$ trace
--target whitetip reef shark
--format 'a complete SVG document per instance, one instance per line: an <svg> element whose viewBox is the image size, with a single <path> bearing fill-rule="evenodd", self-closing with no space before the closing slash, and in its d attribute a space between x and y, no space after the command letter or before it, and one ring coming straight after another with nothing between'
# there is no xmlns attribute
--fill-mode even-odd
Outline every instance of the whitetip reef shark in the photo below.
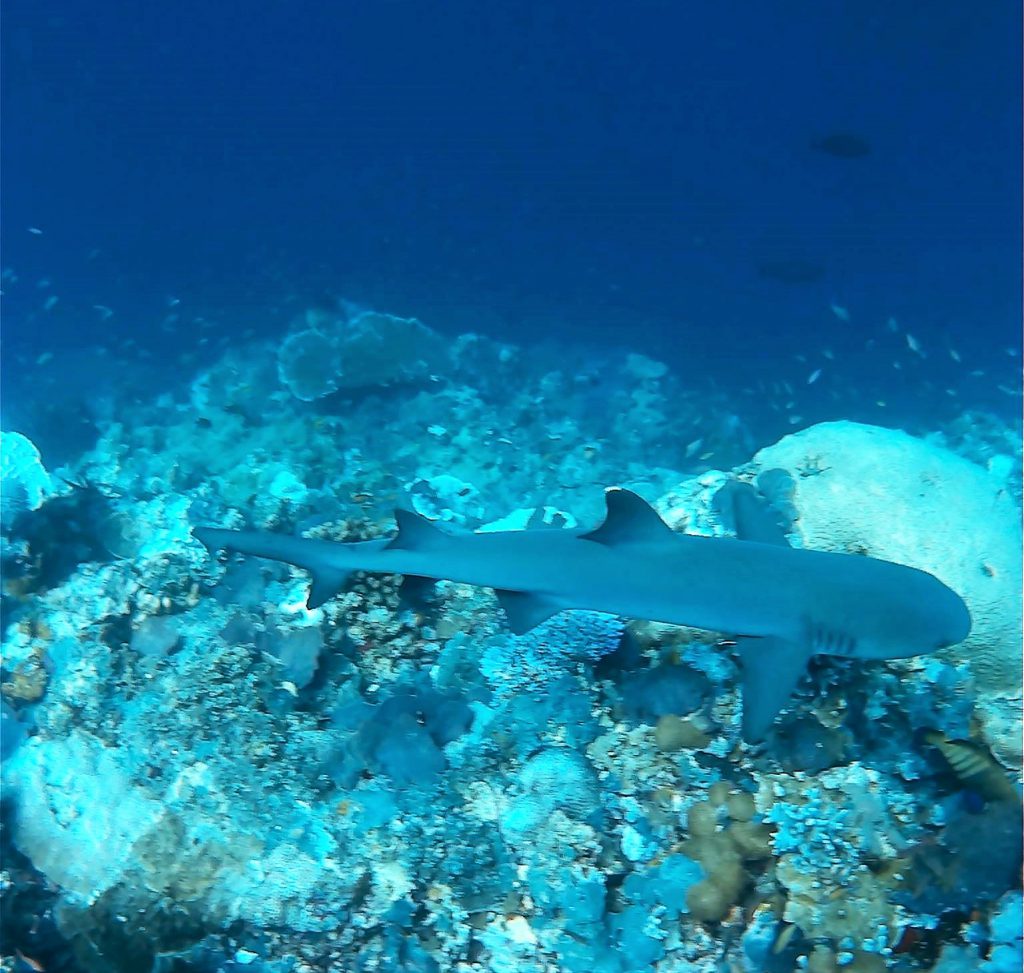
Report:
<svg viewBox="0 0 1024 973"><path fill-rule="evenodd" d="M261 532L195 527L193 535L211 551L222 549L281 561L308 570L313 578L307 605L315 609L339 591L354 570L403 575L403 596L415 596L439 579L494 588L513 634L523 633L563 610L589 610L725 633L735 638L743 669L743 733L747 742L761 741L791 694L812 656L822 654L866 660L908 657L928 653L964 641L972 624L964 600L926 571L866 556L791 548L778 524L760 514L752 486L735 482L722 491L734 506L738 539L690 535L674 531L642 497L622 488L606 490L606 519L595 529L542 529L454 533L413 512L396 510L398 534L390 539L340 543Z"/></svg>

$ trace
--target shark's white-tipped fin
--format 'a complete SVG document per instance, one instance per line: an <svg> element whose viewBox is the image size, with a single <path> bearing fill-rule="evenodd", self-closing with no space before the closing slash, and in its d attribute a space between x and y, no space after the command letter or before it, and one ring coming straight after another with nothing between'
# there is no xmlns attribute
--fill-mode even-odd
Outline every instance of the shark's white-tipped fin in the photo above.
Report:
<svg viewBox="0 0 1024 973"><path fill-rule="evenodd" d="M663 541L668 537L674 536L674 532L645 500L633 492L620 488L612 488L605 491L606 509L606 518L600 526L580 537L608 546L615 546Z"/></svg>
<svg viewBox="0 0 1024 973"><path fill-rule="evenodd" d="M736 641L742 663L743 711L743 737L749 744L763 740L779 712L785 707L799 681L806 671L811 654L807 649L787 639L770 637L739 637Z"/></svg>
<svg viewBox="0 0 1024 973"><path fill-rule="evenodd" d="M439 528L430 520L415 512L402 509L395 509L395 518L399 532L388 544L389 549L397 550L418 551L434 549L444 544L449 535Z"/></svg>
<svg viewBox="0 0 1024 973"><path fill-rule="evenodd" d="M561 607L545 598L531 593L506 590L496 590L497 598L506 615L510 629L516 635L521 635L540 624L561 610Z"/></svg>

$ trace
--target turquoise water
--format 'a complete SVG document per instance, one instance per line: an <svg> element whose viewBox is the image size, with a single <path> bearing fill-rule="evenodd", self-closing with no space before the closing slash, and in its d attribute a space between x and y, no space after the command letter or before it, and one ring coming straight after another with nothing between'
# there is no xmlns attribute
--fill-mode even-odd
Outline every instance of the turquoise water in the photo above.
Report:
<svg viewBox="0 0 1024 973"><path fill-rule="evenodd" d="M4 11L3 403L0 439L3 651L0 942L5 969L63 971L587 971L591 973L1019 970L1021 961L1021 425L1018 34L1016 13L939 5L920 15L873 4L774 8L577 5L184 6L39 8L15 2ZM753 516L775 544L893 561L935 575L967 605L973 626L966 640L936 649L899 618L880 616L887 650L863 659L851 647L886 599L863 589L794 615L810 663L763 741L743 739L745 636L586 611L562 612L516 635L493 592L444 575L434 589L361 573L312 608L308 572L278 561L207 552L191 533L198 525L350 543L392 537L397 507L451 532L584 531L602 523L608 486L638 493L675 532L751 540ZM622 590L649 576L642 545L618 563ZM806 588L770 578L762 586L807 607Z"/></svg>

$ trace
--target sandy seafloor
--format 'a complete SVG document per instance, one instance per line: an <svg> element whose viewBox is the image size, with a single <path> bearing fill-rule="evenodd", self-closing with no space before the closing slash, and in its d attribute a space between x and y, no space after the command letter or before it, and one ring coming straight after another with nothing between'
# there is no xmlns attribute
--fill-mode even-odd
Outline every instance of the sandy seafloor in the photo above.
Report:
<svg viewBox="0 0 1024 973"><path fill-rule="evenodd" d="M728 392L695 391L684 376L642 355L505 344L470 333L452 341L406 319L349 308L298 316L286 337L231 346L176 393L106 392L96 444L52 470L17 428L3 432L3 970L92 971L585 971L589 972L1014 971L1021 970L1020 429L1015 415L973 411L906 433L841 421L805 427L784 381L746 389L745 408L781 411L792 434L760 442ZM346 541L387 535L396 504L456 526L553 529L600 521L603 486L622 485L642 494L674 528L718 536L731 530L712 500L722 483L780 467L790 473L791 543L889 558L930 570L965 597L976 623L970 641L941 655L862 664L821 657L761 748L740 742L737 661L711 634L585 613L567 614L520 638L509 635L491 592L443 583L429 612L398 611L394 578L366 577L318 611L307 611L304 573L266 561L211 557L190 537L190 524L240 525Z"/></svg>

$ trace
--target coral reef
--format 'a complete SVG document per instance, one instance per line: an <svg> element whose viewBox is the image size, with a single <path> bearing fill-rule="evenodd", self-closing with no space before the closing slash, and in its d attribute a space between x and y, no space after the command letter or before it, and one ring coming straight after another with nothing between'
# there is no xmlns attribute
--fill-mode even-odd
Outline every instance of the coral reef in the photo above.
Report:
<svg viewBox="0 0 1024 973"><path fill-rule="evenodd" d="M520 349L471 334L448 340L413 321L348 306L306 314L281 341L240 344L207 365L177 397L126 402L102 419L97 445L61 474L80 486L55 486L30 444L4 434L5 570L2 718L5 929L23 953L58 968L120 973L165 970L565 971L569 973L761 973L1020 969L1020 783L1012 725L1020 547L1008 440L973 420L942 431L946 445L850 423L814 427L751 456L751 436L724 397L690 391L664 364L636 355L605 361L570 350ZM282 564L208 557L190 535L190 524L246 525L345 541L384 537L399 505L459 529L574 529L600 516L603 485L621 484L652 500L673 527L714 537L731 534L736 520L715 498L723 484L754 481L796 544L873 553L932 569L965 595L976 617L976 640L946 655L873 663L821 660L762 747L742 743L737 665L729 638L588 612L560 615L521 637L508 633L492 593L442 581L431 598L412 598L389 577L364 577L316 610L307 610L308 577Z"/></svg>

